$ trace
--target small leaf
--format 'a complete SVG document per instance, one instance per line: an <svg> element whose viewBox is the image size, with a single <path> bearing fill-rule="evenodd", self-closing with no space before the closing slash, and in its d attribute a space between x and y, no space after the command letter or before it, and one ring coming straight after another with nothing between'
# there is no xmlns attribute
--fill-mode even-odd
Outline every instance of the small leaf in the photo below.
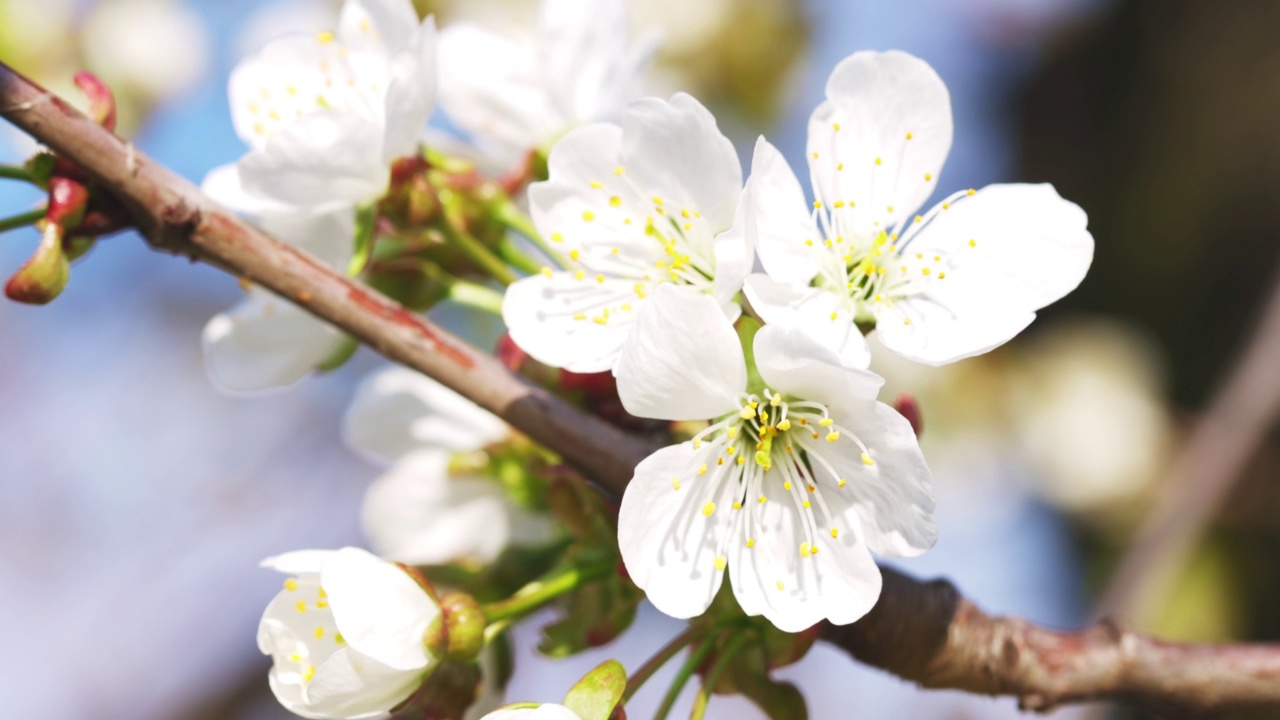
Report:
<svg viewBox="0 0 1280 720"><path fill-rule="evenodd" d="M375 205L370 204L357 208L355 220L355 232L353 254L348 269L348 276L355 277L360 275L367 266L372 255L376 230L378 213Z"/></svg>
<svg viewBox="0 0 1280 720"><path fill-rule="evenodd" d="M543 637L539 643L538 650L549 657L566 657L593 647L599 647L619 637L634 621L639 603L645 596L626 579L616 574L578 588L570 598L563 618L543 628Z"/></svg>
<svg viewBox="0 0 1280 720"><path fill-rule="evenodd" d="M610 659L602 663L577 682L566 695L563 704L583 720L608 720L621 698L627 683L625 668L616 660Z"/></svg>
<svg viewBox="0 0 1280 720"><path fill-rule="evenodd" d="M28 260L10 279L5 287L5 294L12 300L23 303L41 305L49 303L63 291L69 279L69 263L63 251L61 239L62 231L56 224L46 223L41 242L34 254Z"/></svg>

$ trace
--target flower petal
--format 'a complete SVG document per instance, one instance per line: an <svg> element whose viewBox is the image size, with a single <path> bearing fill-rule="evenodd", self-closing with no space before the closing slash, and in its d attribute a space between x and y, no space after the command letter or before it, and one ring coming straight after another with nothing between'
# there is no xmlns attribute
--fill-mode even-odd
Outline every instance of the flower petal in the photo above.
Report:
<svg viewBox="0 0 1280 720"><path fill-rule="evenodd" d="M321 569L324 559L335 551L323 550L297 550L269 557L260 562L259 566L288 574L319 573Z"/></svg>
<svg viewBox="0 0 1280 720"><path fill-rule="evenodd" d="M794 173L779 151L762 136L757 141L743 203L748 206L748 235L760 255L762 265L771 278L779 282L807 284L820 271L815 249L805 244L806 239L819 244L824 238L807 206L802 188Z"/></svg>
<svg viewBox="0 0 1280 720"><path fill-rule="evenodd" d="M562 705L551 703L545 703L533 708L501 708L484 716L479 720L582 720L578 715L568 708Z"/></svg>
<svg viewBox="0 0 1280 720"><path fill-rule="evenodd" d="M405 700L420 687L425 673L421 670L404 670L392 668L364 655L350 646L334 652L318 669L305 690L307 709L321 717L336 718L368 718L380 716Z"/></svg>
<svg viewBox="0 0 1280 720"><path fill-rule="evenodd" d="M352 113L326 113L302 116L272 137L262 149L251 151L240 160L239 168L242 187L246 192L281 203L319 212L357 205L376 199L383 193L389 178L388 166L383 163L382 128L372 120Z"/></svg>
<svg viewBox="0 0 1280 720"><path fill-rule="evenodd" d="M541 6L539 49L550 97L566 121L579 122L605 118L628 100L641 94L640 72L647 63L648 56L636 57L630 49L630 36L625 5L621 0L545 0Z"/></svg>
<svg viewBox="0 0 1280 720"><path fill-rule="evenodd" d="M411 3L404 0L345 0L339 19L338 36L342 43L352 51L395 54L411 50L417 39L419 21Z"/></svg>
<svg viewBox="0 0 1280 720"><path fill-rule="evenodd" d="M897 301L894 306L881 311L877 317L876 337L889 350L915 362L937 366L985 353L1003 344L1014 337L1034 321L1036 313L1028 311L1015 311L1011 308L959 309L943 304L941 299L929 297L914 297Z"/></svg>
<svg viewBox="0 0 1280 720"><path fill-rule="evenodd" d="M502 421L455 392L420 373L401 367L391 367L370 376L359 387L343 421L344 437L350 447L377 462L390 463L415 450L429 448L466 452L477 450L508 436L510 431Z"/></svg>
<svg viewBox="0 0 1280 720"><path fill-rule="evenodd" d="M435 104L437 87L436 68L436 53L437 33L433 17L428 17L415 35L413 45L390 58L389 79L385 101L385 128L384 161L389 164L398 157L414 154Z"/></svg>
<svg viewBox="0 0 1280 720"><path fill-rule="evenodd" d="M853 312L847 299L824 289L781 283L767 275L755 274L747 278L743 290L752 307L766 323L796 329L818 344L834 353L842 364L849 367L868 368L870 363L870 351L865 339L854 322Z"/></svg>
<svg viewBox="0 0 1280 720"><path fill-rule="evenodd" d="M660 449L641 462L624 494L619 515L619 547L628 573L657 609L675 618L689 618L703 613L711 603L723 580L723 559L716 561L726 535L731 532L735 516L730 508L738 488L739 466L732 463L716 466L716 458L724 443L709 443L696 450L690 442Z"/></svg>
<svg viewBox="0 0 1280 720"><path fill-rule="evenodd" d="M568 273L555 273L550 277L536 275L518 281L508 287L503 300L503 317L513 341L527 353L544 364L580 373L602 372L613 368L634 321L634 317L648 301L635 297L632 281L606 278L601 282L591 278L580 280Z"/></svg>
<svg viewBox="0 0 1280 720"><path fill-rule="evenodd" d="M737 409L737 397L745 390L747 379L745 360L739 340L714 298L661 284L641 310L614 370L620 399L628 412L638 417L671 420L693 420L714 418Z"/></svg>
<svg viewBox="0 0 1280 720"><path fill-rule="evenodd" d="M434 565L463 561L490 563L509 545L512 533L512 515L509 501L501 486L491 479L448 476L449 454L432 449L408 454L371 485L365 495L362 513L363 525L375 551L382 557L412 565Z"/></svg>
<svg viewBox="0 0 1280 720"><path fill-rule="evenodd" d="M402 670L425 668L431 661L423 643L423 636L429 625L439 614L439 608L423 588L401 569L362 550L348 547L338 551L326 559L321 574L321 585L327 594L338 629L352 648L385 665Z"/></svg>
<svg viewBox="0 0 1280 720"><path fill-rule="evenodd" d="M873 552L884 557L907 557L919 555L932 547L937 541L937 527L932 515L935 505L930 472L910 423L887 404L877 402L868 404L861 412L845 412L834 417L839 424L861 440L874 464L869 465L861 459L862 450L851 437L844 436L828 451L824 448L821 455L841 476L836 479L822 463L814 463L814 470L824 490L824 497L834 515L855 515L863 539ZM837 487L840 478L846 480L845 487Z"/></svg>
<svg viewBox="0 0 1280 720"><path fill-rule="evenodd" d="M767 325L756 334L754 342L755 361L763 379L774 392L781 392L804 400L821 402L833 409L849 406L875 399L885 380L869 370L843 365L833 351L820 345L800 330L779 325Z"/></svg>
<svg viewBox="0 0 1280 720"><path fill-rule="evenodd" d="M292 205L276 201L245 190L242 183L238 164L228 164L216 168L208 173L201 184L201 190L216 202L236 212L258 217L276 214L296 212L296 208Z"/></svg>
<svg viewBox="0 0 1280 720"><path fill-rule="evenodd" d="M874 221L884 230L914 213L932 193L951 145L953 131L950 99L944 83L926 62L901 51L877 52L863 51L844 59L833 71L826 86L827 101L816 109L810 120L808 142L811 175L818 198L829 207L839 200L847 204L841 215L863 232L872 231Z"/></svg>
<svg viewBox="0 0 1280 720"><path fill-rule="evenodd" d="M740 309L733 300L742 289L744 280L753 268L755 259L754 242L748 231L748 224L746 196L747 191L743 190L743 201L739 203L731 228L716 236L713 247L715 262L714 294L732 321L736 321Z"/></svg>
<svg viewBox="0 0 1280 720"><path fill-rule="evenodd" d="M324 84L330 73L338 77L350 75L351 71L334 46L324 44L313 37L292 36L278 39L267 44L257 53L238 64L230 76L228 90L233 122L237 133L246 144L255 149L262 149L270 137L296 120L299 116L323 111L325 106L336 109L334 102L346 107L346 96L333 93ZM323 105L318 102L319 97L326 97Z"/></svg>
<svg viewBox="0 0 1280 720"><path fill-rule="evenodd" d="M253 289L246 300L229 311L212 318L203 330L202 341L206 366L212 381L221 389L233 392L252 392L287 386L306 376L343 346L343 333L295 306L264 291Z"/></svg>

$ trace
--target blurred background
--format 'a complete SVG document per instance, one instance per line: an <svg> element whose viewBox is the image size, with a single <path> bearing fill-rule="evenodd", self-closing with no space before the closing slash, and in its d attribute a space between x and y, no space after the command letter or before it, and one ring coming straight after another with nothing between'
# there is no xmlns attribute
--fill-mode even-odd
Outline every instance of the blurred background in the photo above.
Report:
<svg viewBox="0 0 1280 720"><path fill-rule="evenodd" d="M745 154L763 132L800 166L806 123L833 65L855 50L899 48L929 60L951 89L957 132L941 182L952 189L1005 181L1046 181L1087 210L1098 251L1083 287L1045 312L1026 334L997 352L936 371L876 358L892 392L912 391L924 405L924 449L936 474L941 539L935 551L901 566L917 576L946 575L987 610L1066 628L1093 620L1101 595L1141 598L1123 605L1126 623L1167 637L1192 640L1280 639L1280 488L1275 481L1280 452L1270 426L1220 504L1207 504L1209 526L1185 525L1186 554L1116 570L1151 509L1181 487L1166 482L1194 424L1243 351L1267 304L1280 249L1280 4L1260 0L895 0L634 0L633 25L662 27L667 41L652 79L655 94L686 90L706 101ZM279 579L255 566L262 557L293 548L360 544L357 506L376 470L341 449L338 422L355 382L381 362L367 350L339 371L266 396L228 397L216 393L202 369L198 334L206 321L241 295L233 277L152 253L130 234L103 241L75 270L68 291L48 308L0 304L0 605L6 645L0 664L6 718L283 719L264 682L267 664L254 645L256 622ZM69 98L73 71L86 67L112 84L121 100L121 133L192 181L243 152L231 126L224 85L234 62L275 35L332 26L337 1L0 0L0 58ZM820 645L805 661L780 672L806 692L812 717L1016 717L1013 702L918 690ZM576 677L608 655L634 667L679 626L646 608L635 630L614 646L560 662L535 656L536 623L518 630L513 700L557 700ZM418 1L443 24L464 15L515 24L532 17L532 0ZM37 244L35 230L0 235L0 275L16 269ZM19 213L39 199L23 186L0 180L0 217ZM0 121L0 162L21 162L34 146ZM716 699L715 717L755 717L743 701ZM494 329L446 315L454 329L489 343ZM1127 717L1113 708L1061 710L1055 717ZM661 677L639 695L639 709L657 704Z"/></svg>

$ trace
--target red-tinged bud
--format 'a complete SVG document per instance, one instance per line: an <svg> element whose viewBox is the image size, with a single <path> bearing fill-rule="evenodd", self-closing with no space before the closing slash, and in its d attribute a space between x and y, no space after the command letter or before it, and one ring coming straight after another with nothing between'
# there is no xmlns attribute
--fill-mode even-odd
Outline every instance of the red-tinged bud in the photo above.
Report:
<svg viewBox="0 0 1280 720"><path fill-rule="evenodd" d="M499 340L495 349L495 354L498 360L511 372L519 373L530 356L514 342L509 334L503 334Z"/></svg>
<svg viewBox="0 0 1280 720"><path fill-rule="evenodd" d="M93 74L86 71L81 71L76 73L73 79L75 83L87 97L89 101L90 114L97 123L108 130L115 131L117 117L115 97L107 85Z"/></svg>
<svg viewBox="0 0 1280 720"><path fill-rule="evenodd" d="M50 180L46 217L47 221L65 230L77 227L84 218L89 203L89 192L85 185L68 177L56 176Z"/></svg>
<svg viewBox="0 0 1280 720"><path fill-rule="evenodd" d="M41 305L49 303L61 293L69 280L69 263L62 248L62 229L55 223L45 222L42 240L36 251L26 263L10 278L5 287L5 295L15 301L28 304Z"/></svg>
<svg viewBox="0 0 1280 720"><path fill-rule="evenodd" d="M921 409L918 400L912 395L908 393L901 393L895 401L894 406L895 410L905 417L910 423L917 437L922 436L923 424L923 418Z"/></svg>
<svg viewBox="0 0 1280 720"><path fill-rule="evenodd" d="M560 370L559 385L562 390L568 393L580 393L590 403L617 398L617 387L616 380L611 372L604 372L583 374Z"/></svg>

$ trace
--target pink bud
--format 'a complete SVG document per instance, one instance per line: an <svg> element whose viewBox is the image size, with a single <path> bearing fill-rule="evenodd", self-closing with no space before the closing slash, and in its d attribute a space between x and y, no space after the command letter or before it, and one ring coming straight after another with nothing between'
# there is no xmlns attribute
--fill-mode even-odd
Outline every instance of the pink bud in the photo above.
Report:
<svg viewBox="0 0 1280 720"><path fill-rule="evenodd" d="M55 176L50 179L46 220L65 230L78 226L84 217L88 204L89 192L85 185L76 180L60 176Z"/></svg>
<svg viewBox="0 0 1280 720"><path fill-rule="evenodd" d="M59 295L66 286L69 276L69 263L62 249L62 227L47 221L44 225L42 240L36 251L26 263L10 278L5 287L6 296L15 301L28 304L41 305L49 303Z"/></svg>
<svg viewBox="0 0 1280 720"><path fill-rule="evenodd" d="M909 421L917 437L922 436L923 422L922 412L918 400L912 395L908 393L900 393L894 404L895 410Z"/></svg>
<svg viewBox="0 0 1280 720"><path fill-rule="evenodd" d="M115 130L117 117L116 110L116 104L113 94L107 85L93 74L86 71L81 71L76 73L73 79L76 85L82 90L89 100L90 114L99 125L111 131Z"/></svg>

